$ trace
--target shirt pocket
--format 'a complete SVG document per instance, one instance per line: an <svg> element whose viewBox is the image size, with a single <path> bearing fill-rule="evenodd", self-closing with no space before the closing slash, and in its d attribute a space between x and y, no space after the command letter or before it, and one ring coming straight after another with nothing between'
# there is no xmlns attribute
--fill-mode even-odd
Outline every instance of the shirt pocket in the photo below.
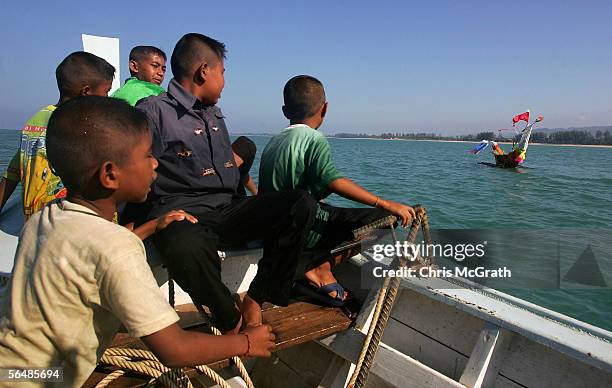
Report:
<svg viewBox="0 0 612 388"><path fill-rule="evenodd" d="M160 167L157 169L161 172L164 170L173 177L172 180L181 181L186 184L193 179L199 177L200 163L194 150L182 141L173 141L168 143L165 151L160 158Z"/></svg>

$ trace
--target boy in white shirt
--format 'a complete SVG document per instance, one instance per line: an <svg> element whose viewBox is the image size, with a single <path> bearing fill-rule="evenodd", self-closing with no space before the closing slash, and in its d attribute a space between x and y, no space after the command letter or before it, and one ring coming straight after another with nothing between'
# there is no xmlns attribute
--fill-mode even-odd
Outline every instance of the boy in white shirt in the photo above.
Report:
<svg viewBox="0 0 612 388"><path fill-rule="evenodd" d="M274 344L274 335L268 325L250 328L237 335L215 336L181 330L177 323L178 316L165 300L146 262L144 246L135 234L112 222L118 203L144 201L156 174L157 161L151 154L151 139L145 115L119 100L100 97L81 97L65 103L55 111L50 120L47 135L47 153L52 167L68 189L67 201L46 207L27 222L21 234L11 279L0 295L0 366L15 368L63 368L63 385L81 386L94 369L99 358L111 342L122 323L132 336L140 338L169 368L203 364L237 355L269 356Z"/></svg>

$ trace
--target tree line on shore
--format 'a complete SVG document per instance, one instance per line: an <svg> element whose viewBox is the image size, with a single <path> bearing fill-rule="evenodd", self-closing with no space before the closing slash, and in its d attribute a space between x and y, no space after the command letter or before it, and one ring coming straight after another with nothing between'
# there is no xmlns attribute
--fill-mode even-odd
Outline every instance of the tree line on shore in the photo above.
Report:
<svg viewBox="0 0 612 388"><path fill-rule="evenodd" d="M602 145L612 145L612 134L609 130L592 132L581 130L568 130L566 131L559 131L550 133L534 131L531 138L531 143L556 144ZM350 133L339 133L332 136L339 138L365 138L388 139L423 140L442 140L471 141L478 142L482 140L486 140L509 141L514 139L503 136L499 136L497 132L490 131L488 132L480 132L476 134L451 136L446 136L433 133L426 133L422 132L412 133L384 133L380 134ZM520 133L513 138L516 140L520 137Z"/></svg>

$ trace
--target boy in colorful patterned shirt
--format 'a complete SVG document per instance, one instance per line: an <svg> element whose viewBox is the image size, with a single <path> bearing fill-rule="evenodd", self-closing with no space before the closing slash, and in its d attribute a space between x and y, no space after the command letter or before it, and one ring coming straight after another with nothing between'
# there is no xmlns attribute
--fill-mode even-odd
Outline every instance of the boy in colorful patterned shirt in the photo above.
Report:
<svg viewBox="0 0 612 388"><path fill-rule="evenodd" d="M114 67L103 59L87 52L74 52L66 57L55 70L60 97L57 104L45 107L28 120L22 130L20 147L12 158L6 171L0 181L0 212L20 181L23 191L23 209L26 220L33 214L41 209L47 204L58 200L66 196L66 190L61 181L50 169L46 153L46 132L47 124L53 112L57 106L77 96L88 95L106 96L110 90L115 71Z"/></svg>

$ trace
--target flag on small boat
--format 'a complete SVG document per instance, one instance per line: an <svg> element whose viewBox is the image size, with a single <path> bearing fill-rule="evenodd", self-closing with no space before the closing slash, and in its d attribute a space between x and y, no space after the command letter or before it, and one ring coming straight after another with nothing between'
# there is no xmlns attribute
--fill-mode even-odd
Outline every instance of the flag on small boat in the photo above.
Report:
<svg viewBox="0 0 612 388"><path fill-rule="evenodd" d="M468 151L470 153L475 155L479 153L483 150L489 145L489 141L487 140L482 140L481 143L477 144L474 148Z"/></svg>
<svg viewBox="0 0 612 388"><path fill-rule="evenodd" d="M517 122L521 121L524 121L529 122L529 120L530 110L527 110L527 111L521 114L514 116L512 119L513 127Z"/></svg>

